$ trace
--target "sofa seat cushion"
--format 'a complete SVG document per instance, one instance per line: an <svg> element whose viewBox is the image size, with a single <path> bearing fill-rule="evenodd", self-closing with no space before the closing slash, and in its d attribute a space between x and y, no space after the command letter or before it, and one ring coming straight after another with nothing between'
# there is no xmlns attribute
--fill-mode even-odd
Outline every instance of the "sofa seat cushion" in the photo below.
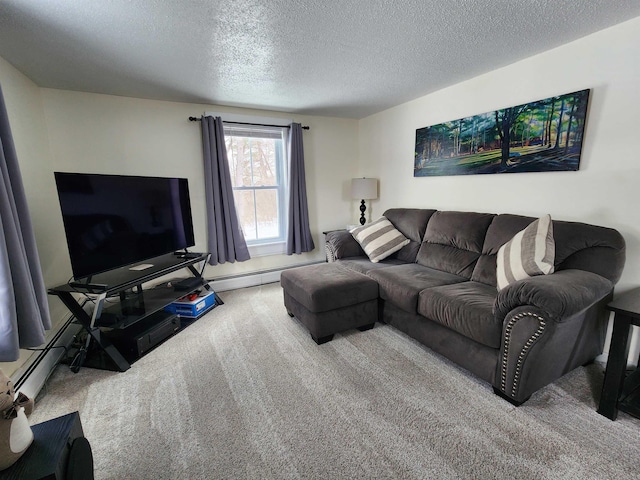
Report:
<svg viewBox="0 0 640 480"><path fill-rule="evenodd" d="M367 275L378 282L380 296L383 300L388 301L409 313L417 313L418 297L420 292L426 288L463 282L468 279L455 275L415 264L405 264L369 271Z"/></svg>
<svg viewBox="0 0 640 480"><path fill-rule="evenodd" d="M360 257L350 257L352 258L340 259L335 262L342 266L359 273L366 274L370 271L390 267L390 266L403 265L408 263L398 259L388 258L376 263L371 262L368 258Z"/></svg>
<svg viewBox="0 0 640 480"><path fill-rule="evenodd" d="M328 311L350 306L378 298L378 287L377 283L365 275L346 268L336 263L321 263L323 264L310 265L284 270L281 275L281 285L286 292L309 311L315 313Z"/></svg>
<svg viewBox="0 0 640 480"><path fill-rule="evenodd" d="M502 329L502 321L496 319L493 313L493 308L497 293L495 287L477 282L467 281L467 282L424 289L420 293L417 309L418 313L459 333L482 344L492 348L500 348Z"/></svg>

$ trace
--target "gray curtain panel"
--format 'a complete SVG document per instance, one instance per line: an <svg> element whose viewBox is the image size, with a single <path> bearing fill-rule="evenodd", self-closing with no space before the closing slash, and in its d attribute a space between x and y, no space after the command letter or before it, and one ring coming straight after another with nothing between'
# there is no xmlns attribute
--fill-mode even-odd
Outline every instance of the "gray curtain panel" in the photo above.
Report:
<svg viewBox="0 0 640 480"><path fill-rule="evenodd" d="M42 345L45 341L44 332L52 327L47 300L47 295L43 279L34 235L19 167L1 87L0 88L0 219L2 234L0 241L0 362L16 361L19 356L19 349Z"/></svg>
<svg viewBox="0 0 640 480"><path fill-rule="evenodd" d="M298 254L311 251L315 248L309 225L309 220L306 189L302 131L301 124L293 122L290 126L288 149L290 163L289 176L289 201L287 243L287 255Z"/></svg>
<svg viewBox="0 0 640 480"><path fill-rule="evenodd" d="M221 117L202 116L202 131L205 178L205 187L208 227L208 250L211 254L209 264L215 265L227 262L244 261L250 259L249 251L238 221L235 205L224 137L223 123Z"/></svg>

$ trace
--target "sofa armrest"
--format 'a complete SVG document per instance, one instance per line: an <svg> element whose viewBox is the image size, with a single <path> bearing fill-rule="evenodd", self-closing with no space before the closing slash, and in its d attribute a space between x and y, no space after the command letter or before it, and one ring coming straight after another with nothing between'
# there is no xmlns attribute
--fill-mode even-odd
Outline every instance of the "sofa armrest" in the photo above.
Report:
<svg viewBox="0 0 640 480"><path fill-rule="evenodd" d="M349 231L345 230L336 230L325 233L325 246L328 261L331 262L341 258L352 257L367 256L359 244L353 237Z"/></svg>
<svg viewBox="0 0 640 480"><path fill-rule="evenodd" d="M613 288L612 282L594 273L578 270L563 270L552 274L539 276L513 283L499 292L495 304L495 316L503 321L502 339L494 386L495 392L518 405L527 399L531 394L576 367L592 360L602 352L607 314L605 307L610 299Z"/></svg>
<svg viewBox="0 0 640 480"><path fill-rule="evenodd" d="M613 283L601 276L590 272L579 270L562 270L549 275L542 275L515 282L498 292L494 307L496 318L504 318L514 309L521 306L530 306L538 308L547 320L561 322L584 310L599 301L613 290Z"/></svg>

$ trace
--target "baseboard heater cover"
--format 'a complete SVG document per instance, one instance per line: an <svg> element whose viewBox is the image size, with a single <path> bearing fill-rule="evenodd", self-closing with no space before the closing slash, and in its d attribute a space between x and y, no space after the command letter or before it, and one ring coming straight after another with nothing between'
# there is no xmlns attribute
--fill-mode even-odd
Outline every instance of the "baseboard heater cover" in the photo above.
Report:
<svg viewBox="0 0 640 480"><path fill-rule="evenodd" d="M208 282L216 292L219 292L268 284L278 282L282 271L292 268L321 263L325 261L317 261L302 264L298 264L280 268L247 273L216 278L208 281Z"/></svg>
<svg viewBox="0 0 640 480"><path fill-rule="evenodd" d="M11 377L16 387L16 391L24 394L30 398L36 398L46 383L55 368L62 360L66 354L66 350L72 343L74 338L81 329L80 325L73 323L71 318L64 323L59 331L40 352L33 356L35 358L27 360L26 364L18 369Z"/></svg>

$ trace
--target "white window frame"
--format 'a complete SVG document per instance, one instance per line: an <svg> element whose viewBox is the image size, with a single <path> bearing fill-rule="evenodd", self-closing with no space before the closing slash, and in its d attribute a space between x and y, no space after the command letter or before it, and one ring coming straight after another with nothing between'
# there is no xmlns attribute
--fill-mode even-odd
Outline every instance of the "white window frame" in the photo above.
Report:
<svg viewBox="0 0 640 480"><path fill-rule="evenodd" d="M287 128L293 120L279 118L246 116L235 114L222 114L208 111L205 115L220 116L225 124L225 132L236 130L258 131L262 130L281 131L283 140L282 154L276 166L278 172L279 184L276 188L278 192L279 204L278 214L280 223L280 234L278 238L247 240L247 246L252 257L286 254L287 217L288 185L288 176L289 160L287 156L287 142L289 133ZM251 190L274 189L274 187L240 187L235 187L234 190ZM273 127L264 127L260 125L273 125ZM247 123L256 125L242 125Z"/></svg>

